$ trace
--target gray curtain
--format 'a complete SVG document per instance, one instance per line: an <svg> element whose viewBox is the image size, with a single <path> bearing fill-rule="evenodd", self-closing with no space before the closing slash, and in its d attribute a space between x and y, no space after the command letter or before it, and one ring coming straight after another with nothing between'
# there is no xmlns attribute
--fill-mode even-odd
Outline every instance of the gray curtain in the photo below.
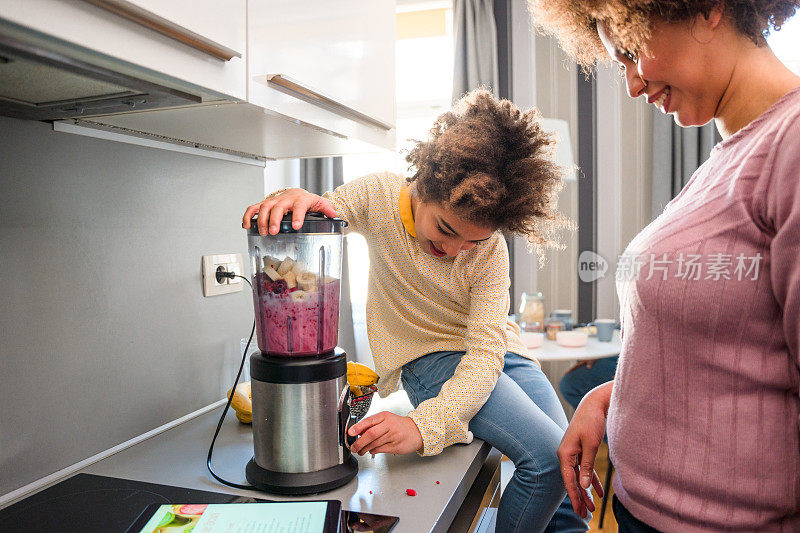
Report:
<svg viewBox="0 0 800 533"><path fill-rule="evenodd" d="M677 125L671 115L666 115L654 109L653 136L653 160L652 217L657 217L663 210L667 203L679 193L695 171L708 157L712 148L721 139L713 122L701 127L693 127L685 128Z"/></svg>
<svg viewBox="0 0 800 533"><path fill-rule="evenodd" d="M341 157L327 157L304 159L300 160L300 187L316 194L320 194L334 189L343 183L343 162ZM340 309L340 318L338 344L348 355L350 359L356 360L355 341L352 308L350 300L350 289L347 247L343 247Z"/></svg>
<svg viewBox="0 0 800 533"><path fill-rule="evenodd" d="M499 83L497 41L497 31L495 22L493 0L454 0L454 34L455 38L454 59L453 102L458 99L465 93L480 86L489 87L496 96Z"/></svg>

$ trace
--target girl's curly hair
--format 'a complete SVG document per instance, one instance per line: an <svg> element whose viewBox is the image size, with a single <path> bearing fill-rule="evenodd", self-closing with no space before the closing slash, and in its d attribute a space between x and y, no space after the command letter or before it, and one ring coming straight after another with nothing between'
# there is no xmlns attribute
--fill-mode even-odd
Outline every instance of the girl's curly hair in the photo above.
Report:
<svg viewBox="0 0 800 533"><path fill-rule="evenodd" d="M553 135L541 129L541 114L534 108L523 113L510 101L497 99L485 89L476 89L462 97L452 109L437 118L427 141L417 141L406 157L415 173L407 180L414 183L420 200L439 204L472 223L524 235L541 252L544 246L560 247L552 236L559 227L569 227L571 222L557 210L557 195L563 185L561 178L564 170L551 158L555 142Z"/></svg>
<svg viewBox="0 0 800 533"><path fill-rule="evenodd" d="M654 22L661 21L672 23L691 19L698 15L708 16L714 7L722 4L725 14L739 32L759 46L766 46L766 37L772 29L779 30L782 24L793 15L800 5L799 0L699 0L689 1L667 0L528 0L528 6L536 26L543 32L556 36L562 48L585 68L590 68L596 60L607 60L607 54L597 33L597 22L602 22L611 34L625 50L640 51L650 35Z"/></svg>

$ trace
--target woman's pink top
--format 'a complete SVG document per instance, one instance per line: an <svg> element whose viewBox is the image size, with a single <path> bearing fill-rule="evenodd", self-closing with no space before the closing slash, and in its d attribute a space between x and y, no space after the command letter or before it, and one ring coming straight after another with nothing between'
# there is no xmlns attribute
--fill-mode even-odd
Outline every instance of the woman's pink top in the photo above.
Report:
<svg viewBox="0 0 800 533"><path fill-rule="evenodd" d="M613 486L620 501L634 516L660 530L685 533L696 531L800 531L799 347L800 343L800 87L787 94L760 117L718 145L681 192L631 243L617 265L617 286L621 304L623 343L608 415L608 439L616 474Z"/></svg>

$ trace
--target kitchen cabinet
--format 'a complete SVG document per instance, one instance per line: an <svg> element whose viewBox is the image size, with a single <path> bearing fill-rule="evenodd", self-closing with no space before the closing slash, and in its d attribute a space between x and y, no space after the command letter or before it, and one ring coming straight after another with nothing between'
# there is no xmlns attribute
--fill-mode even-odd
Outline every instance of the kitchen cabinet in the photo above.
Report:
<svg viewBox="0 0 800 533"><path fill-rule="evenodd" d="M359 135L355 128L348 128L345 120L383 131L393 127L395 120L395 67L394 63L395 31L394 1L388 0L343 0L332 3L325 0L294 1L290 0L250 0L248 4L248 100L252 103L345 135Z"/></svg>
<svg viewBox="0 0 800 533"><path fill-rule="evenodd" d="M195 94L206 100L231 99L246 99L247 0L229 0L222 2L209 0L94 0L0 0L0 18L24 31L28 39L46 42L49 49L69 57L164 86Z"/></svg>
<svg viewBox="0 0 800 533"><path fill-rule="evenodd" d="M66 59L58 67L69 68L71 58L85 70L102 69L114 83L88 106L84 98L59 98L48 91L52 102L70 101L59 114L18 116L22 118L78 120L79 125L240 155L271 159L324 156L374 152L377 148L395 150L395 8L393 0L344 0L332 4L321 0L298 2L286 0L175 0L168 2L149 0L0 0L0 51L7 36L32 44L38 53L54 53ZM195 99L176 100L167 93L163 105L157 105L148 87L131 86L129 92L113 94L119 85L115 74L137 82L141 80ZM32 109L41 110L40 102L33 101ZM46 78L40 85L50 88Z"/></svg>

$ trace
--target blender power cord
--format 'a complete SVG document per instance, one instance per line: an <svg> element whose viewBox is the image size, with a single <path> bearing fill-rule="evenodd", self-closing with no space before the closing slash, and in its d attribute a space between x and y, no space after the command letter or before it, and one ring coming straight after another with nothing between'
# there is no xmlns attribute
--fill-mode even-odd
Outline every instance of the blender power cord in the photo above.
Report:
<svg viewBox="0 0 800 533"><path fill-rule="evenodd" d="M238 372L226 404L218 423L208 451L207 462L207 467L212 476L218 481L230 487L248 490L255 489L255 486L239 484L227 481L215 473L212 467L212 460L213 448L220 431L226 415L229 409L245 363L248 351L254 335L256 323L254 320L250 335L242 357ZM252 290L252 284L247 278L230 272L218 270L216 273L217 280L220 281L224 278L228 278L233 279L237 277L242 279L250 285Z"/></svg>

